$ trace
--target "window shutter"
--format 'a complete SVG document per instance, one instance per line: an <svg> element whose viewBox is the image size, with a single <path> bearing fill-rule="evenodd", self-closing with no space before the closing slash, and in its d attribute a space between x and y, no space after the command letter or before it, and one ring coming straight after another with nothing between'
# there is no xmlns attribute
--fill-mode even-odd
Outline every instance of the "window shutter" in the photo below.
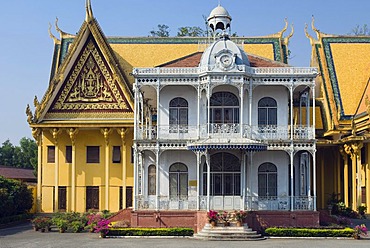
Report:
<svg viewBox="0 0 370 248"><path fill-rule="evenodd" d="M55 163L55 146L48 146L47 149L48 149L47 152L47 162L50 163Z"/></svg>
<svg viewBox="0 0 370 248"><path fill-rule="evenodd" d="M120 146L113 146L112 162L115 163L120 163L121 161L121 153Z"/></svg>
<svg viewBox="0 0 370 248"><path fill-rule="evenodd" d="M99 163L100 161L100 151L99 146L87 146L87 163Z"/></svg>
<svg viewBox="0 0 370 248"><path fill-rule="evenodd" d="M65 154L66 159L66 163L72 163L72 146L66 146L66 156Z"/></svg>

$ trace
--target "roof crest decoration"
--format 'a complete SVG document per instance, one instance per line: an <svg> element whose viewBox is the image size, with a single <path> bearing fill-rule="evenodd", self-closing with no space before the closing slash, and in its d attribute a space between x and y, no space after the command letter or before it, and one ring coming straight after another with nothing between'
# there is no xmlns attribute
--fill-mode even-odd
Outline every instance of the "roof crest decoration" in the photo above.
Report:
<svg viewBox="0 0 370 248"><path fill-rule="evenodd" d="M50 22L49 21L49 26L48 31L50 38L53 39L54 43L54 44L59 43L60 43L60 40L52 34L51 30L52 26Z"/></svg>
<svg viewBox="0 0 370 248"><path fill-rule="evenodd" d="M319 41L317 40L308 33L308 25L306 22L304 30L306 37L310 40L310 44L313 45Z"/></svg>
<svg viewBox="0 0 370 248"><path fill-rule="evenodd" d="M292 22L291 26L291 30L290 34L286 37L284 39L284 44L288 46L290 39L293 35L294 33L294 25Z"/></svg>
<svg viewBox="0 0 370 248"><path fill-rule="evenodd" d="M86 16L85 21L88 22L92 20L94 18L93 15L91 4L91 0L86 0L86 5L85 3L86 11Z"/></svg>
<svg viewBox="0 0 370 248"><path fill-rule="evenodd" d="M57 30L60 34L60 37L63 38L65 36L74 36L74 35L67 33L61 30L58 25L58 17L56 17L55 24L56 32Z"/></svg>

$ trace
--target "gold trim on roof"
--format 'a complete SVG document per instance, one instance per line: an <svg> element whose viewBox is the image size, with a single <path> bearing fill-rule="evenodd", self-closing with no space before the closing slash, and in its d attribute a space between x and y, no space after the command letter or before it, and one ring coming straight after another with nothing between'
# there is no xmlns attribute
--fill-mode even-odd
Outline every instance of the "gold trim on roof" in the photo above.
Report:
<svg viewBox="0 0 370 248"><path fill-rule="evenodd" d="M57 30L60 34L61 39L62 38L67 36L70 37L74 37L74 35L67 33L61 30L58 25L58 19L56 16L55 24L56 32Z"/></svg>
<svg viewBox="0 0 370 248"><path fill-rule="evenodd" d="M90 0L86 0L85 6L86 8L86 19L85 17L86 22L88 22L94 18L93 15L91 4L91 1Z"/></svg>
<svg viewBox="0 0 370 248"><path fill-rule="evenodd" d="M50 22L49 25L48 32L51 39L53 39L55 45L56 44L60 44L60 40L52 34L51 30L52 26Z"/></svg>

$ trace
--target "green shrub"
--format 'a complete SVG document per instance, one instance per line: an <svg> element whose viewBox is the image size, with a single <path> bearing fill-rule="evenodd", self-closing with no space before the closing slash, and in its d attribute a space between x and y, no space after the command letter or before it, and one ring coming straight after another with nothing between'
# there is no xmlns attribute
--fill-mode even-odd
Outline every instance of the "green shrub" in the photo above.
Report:
<svg viewBox="0 0 370 248"><path fill-rule="evenodd" d="M349 228L339 229L324 229L296 228L281 228L274 227L270 228L267 228L265 231L266 235L270 236L289 237L352 237L354 232L353 229Z"/></svg>
<svg viewBox="0 0 370 248"><path fill-rule="evenodd" d="M83 223L83 222L79 220L75 220L75 221L68 223L68 229L71 229L74 233L78 233L82 231L84 229L85 223Z"/></svg>
<svg viewBox="0 0 370 248"><path fill-rule="evenodd" d="M189 228L110 228L108 232L107 236L192 236L194 232L193 229Z"/></svg>
<svg viewBox="0 0 370 248"><path fill-rule="evenodd" d="M0 224L5 224L17 221L25 220L31 218L32 218L33 215L28 213L23 214L10 216L9 216L1 218L0 219Z"/></svg>
<svg viewBox="0 0 370 248"><path fill-rule="evenodd" d="M3 178L5 177L0 176L0 218L10 216L22 214L28 212L32 207L33 201L33 197L31 191L27 187L27 185L19 181L11 179Z"/></svg>

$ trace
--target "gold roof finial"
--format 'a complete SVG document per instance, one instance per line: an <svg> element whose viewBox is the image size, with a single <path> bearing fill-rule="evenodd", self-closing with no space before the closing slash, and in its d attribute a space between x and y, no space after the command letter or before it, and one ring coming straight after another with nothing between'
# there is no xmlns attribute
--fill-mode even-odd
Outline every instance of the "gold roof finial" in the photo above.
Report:
<svg viewBox="0 0 370 248"><path fill-rule="evenodd" d="M30 124L32 124L34 119L33 116L32 112L30 108L29 104L27 104L26 111L27 118L27 122Z"/></svg>
<svg viewBox="0 0 370 248"><path fill-rule="evenodd" d="M58 41L57 37L54 36L51 31L52 26L50 22L49 25L48 31L50 38L52 38L54 42L54 43L58 43L59 39Z"/></svg>
<svg viewBox="0 0 370 248"><path fill-rule="evenodd" d="M304 30L306 36L310 41L310 42L312 46L315 42L316 41L315 38L312 37L308 32L308 25L306 22Z"/></svg>
<svg viewBox="0 0 370 248"><path fill-rule="evenodd" d="M284 18L285 25L283 29L279 32L276 34L280 34L279 35L281 39L283 35L286 30L287 30L288 26L288 22L287 18Z"/></svg>
<svg viewBox="0 0 370 248"><path fill-rule="evenodd" d="M320 40L321 36L320 32L314 25L315 20L314 19L314 15L312 15L312 19L311 26L312 30L315 31L315 32L317 36L317 40Z"/></svg>
<svg viewBox="0 0 370 248"><path fill-rule="evenodd" d="M290 34L286 37L285 36L284 41L285 45L288 45L289 43L290 38L293 36L294 32L294 26L292 22L291 26L291 30Z"/></svg>
<svg viewBox="0 0 370 248"><path fill-rule="evenodd" d="M55 22L55 26L56 30L60 33L61 38L64 36L72 36L72 35L61 30L58 25L58 20L57 16Z"/></svg>
<svg viewBox="0 0 370 248"><path fill-rule="evenodd" d="M93 20L93 14L91 6L91 0L86 0L86 22L89 22L92 18Z"/></svg>

